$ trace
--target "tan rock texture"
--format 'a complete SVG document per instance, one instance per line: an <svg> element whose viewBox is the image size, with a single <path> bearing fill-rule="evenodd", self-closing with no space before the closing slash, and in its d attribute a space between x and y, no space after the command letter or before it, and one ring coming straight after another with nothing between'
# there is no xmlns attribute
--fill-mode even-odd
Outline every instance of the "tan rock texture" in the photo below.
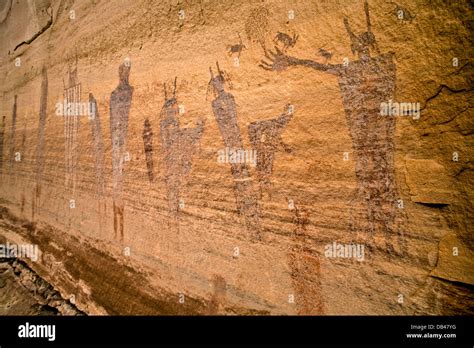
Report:
<svg viewBox="0 0 474 348"><path fill-rule="evenodd" d="M187 0L137 1L56 0L22 1L5 0L0 3L0 234L9 242L37 244L41 254L36 263L26 257L20 261L55 288L64 300L74 295L76 310L89 314L176 314L303 315L368 314L383 315L474 314L473 161L473 10L471 1L396 0L250 1ZM328 254L328 250L346 245L363 248L363 255ZM79 114L64 115L63 103L79 103Z"/></svg>

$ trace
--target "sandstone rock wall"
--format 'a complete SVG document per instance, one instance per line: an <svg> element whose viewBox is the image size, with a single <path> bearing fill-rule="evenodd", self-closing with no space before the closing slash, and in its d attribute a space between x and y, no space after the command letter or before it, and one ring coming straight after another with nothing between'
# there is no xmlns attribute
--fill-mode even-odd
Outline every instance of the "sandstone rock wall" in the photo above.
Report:
<svg viewBox="0 0 474 348"><path fill-rule="evenodd" d="M287 1L142 1L47 0L19 2L3 1L0 10L1 74L0 175L1 235L11 242L37 244L42 254L37 262L25 259L29 266L60 291L63 299L74 295L77 308L90 314L473 314L473 263L472 64L472 4L468 1L369 1L367 8L361 0ZM363 259L328 256L327 249L336 244L364 246ZM392 103L415 103L409 115L380 115L381 104ZM88 103L80 116L57 115L63 102ZM246 163L228 163L231 148L241 148Z"/></svg>

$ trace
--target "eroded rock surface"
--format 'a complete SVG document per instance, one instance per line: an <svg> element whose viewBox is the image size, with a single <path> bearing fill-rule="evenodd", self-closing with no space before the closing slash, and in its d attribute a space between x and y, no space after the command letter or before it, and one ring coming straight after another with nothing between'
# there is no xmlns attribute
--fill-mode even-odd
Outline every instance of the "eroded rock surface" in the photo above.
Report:
<svg viewBox="0 0 474 348"><path fill-rule="evenodd" d="M2 1L0 7L0 231L4 243L37 245L41 254L36 261L20 257L18 263L29 267L20 283L13 282L16 266L6 266L2 301L33 315L45 310L32 306L35 281L26 276L31 271L50 285L66 300L73 296L77 310L51 304L47 297L38 303L59 314L201 314L473 314L474 186L472 153L473 143L473 11L471 2L354 0L340 1L239 0L235 1L130 1L44 0L40 1ZM78 115L63 105L78 102Z"/></svg>

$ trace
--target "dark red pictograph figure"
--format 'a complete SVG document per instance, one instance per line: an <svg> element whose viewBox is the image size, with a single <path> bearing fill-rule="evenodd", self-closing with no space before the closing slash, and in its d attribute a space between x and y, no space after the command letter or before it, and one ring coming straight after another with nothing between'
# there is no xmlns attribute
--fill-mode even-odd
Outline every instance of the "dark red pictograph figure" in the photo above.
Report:
<svg viewBox="0 0 474 348"><path fill-rule="evenodd" d="M211 78L209 85L213 92L215 98L212 102L212 109L220 130L225 146L232 149L243 149L243 144L240 129L237 120L236 104L233 95L225 91L225 73L221 71L217 63L217 74L215 77L210 67ZM258 195L256 191L246 163L231 163L231 172L234 178L235 184L234 190L236 198L238 212L244 216L246 227L252 232L254 239L260 239L260 214L258 200Z"/></svg>
<svg viewBox="0 0 474 348"><path fill-rule="evenodd" d="M167 188L169 211L172 218L177 219L180 207L180 203L182 191L182 186L186 183L186 178L192 167L192 160L197 151L199 142L203 134L205 121L199 119L195 128L181 128L179 120L179 108L176 96L176 78L172 94L169 98L166 89L166 85L164 86L165 94L165 102L160 113L160 131L161 145L163 153L163 162L165 170L165 180Z"/></svg>
<svg viewBox="0 0 474 348"><path fill-rule="evenodd" d="M396 225L396 209L397 193L394 170L394 142L395 118L380 116L380 104L394 99L396 76L396 68L393 58L393 53L380 54L371 26L368 5L365 1L365 8L367 31L357 35L353 33L346 17L344 23L351 42L351 51L358 56L357 60L343 64L322 64L313 60L296 58L288 55L275 47L275 51L265 52L267 60L263 60L260 65L264 69L272 71L281 71L292 66L303 66L338 76L339 86L356 161L355 171L357 182L357 204L351 204L354 208L352 216L360 210L364 213L351 218L351 229L357 232L368 232L369 237L372 241L375 234L384 234L386 252L403 252L404 248L402 235ZM378 55L372 56L372 51ZM355 209L358 204L360 209ZM366 238L366 233L361 237Z"/></svg>
<svg viewBox="0 0 474 348"><path fill-rule="evenodd" d="M129 76L131 67L129 62L120 65L119 70L119 84L116 89L112 92L110 100L110 131L112 143L112 163L113 185L113 197L114 225L115 237L121 241L124 239L124 204L122 195L123 187L123 180L124 166L126 154L126 146L128 127L129 114L133 92L133 88L129 83Z"/></svg>

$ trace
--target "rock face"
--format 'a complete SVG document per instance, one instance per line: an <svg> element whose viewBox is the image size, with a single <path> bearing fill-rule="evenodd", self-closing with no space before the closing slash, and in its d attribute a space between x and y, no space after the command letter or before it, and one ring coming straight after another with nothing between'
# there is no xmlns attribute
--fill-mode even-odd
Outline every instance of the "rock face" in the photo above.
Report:
<svg viewBox="0 0 474 348"><path fill-rule="evenodd" d="M0 122L0 233L9 243L38 245L39 259L20 258L26 267L53 286L64 300L74 296L76 309L61 314L199 314L474 314L473 222L473 117L472 4L468 1L449 2L323 1L126 1L47 0L32 2L3 1L0 7Z"/></svg>
<svg viewBox="0 0 474 348"><path fill-rule="evenodd" d="M61 297L60 293L20 261L15 260L0 260L0 315L84 315L73 305L74 298L66 300Z"/></svg>

